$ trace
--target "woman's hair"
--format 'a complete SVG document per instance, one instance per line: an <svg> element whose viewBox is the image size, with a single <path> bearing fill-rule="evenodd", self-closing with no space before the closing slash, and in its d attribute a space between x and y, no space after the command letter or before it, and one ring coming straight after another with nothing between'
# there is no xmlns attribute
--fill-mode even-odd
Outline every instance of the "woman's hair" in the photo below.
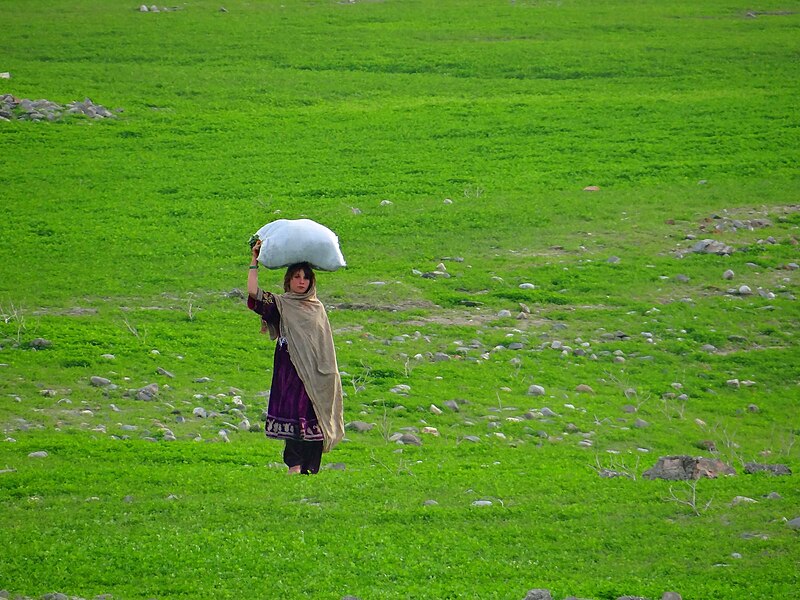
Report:
<svg viewBox="0 0 800 600"><path fill-rule="evenodd" d="M308 262L304 262L291 265L288 267L284 279L284 292L290 292L290 281L298 270L303 270L306 277L310 283L308 289L311 289L315 284L315 274L311 266Z"/></svg>

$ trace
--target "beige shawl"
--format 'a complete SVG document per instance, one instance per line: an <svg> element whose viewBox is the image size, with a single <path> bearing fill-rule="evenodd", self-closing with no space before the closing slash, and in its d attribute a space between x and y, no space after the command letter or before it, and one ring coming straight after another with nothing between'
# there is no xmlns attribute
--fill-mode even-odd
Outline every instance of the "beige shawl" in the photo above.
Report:
<svg viewBox="0 0 800 600"><path fill-rule="evenodd" d="M281 336L286 338L290 357L311 400L324 436L323 451L328 452L341 441L344 436L342 389L331 328L324 306L317 298L315 286L311 286L304 294L289 292L274 296L280 315L280 331L269 324L270 339L276 339Z"/></svg>

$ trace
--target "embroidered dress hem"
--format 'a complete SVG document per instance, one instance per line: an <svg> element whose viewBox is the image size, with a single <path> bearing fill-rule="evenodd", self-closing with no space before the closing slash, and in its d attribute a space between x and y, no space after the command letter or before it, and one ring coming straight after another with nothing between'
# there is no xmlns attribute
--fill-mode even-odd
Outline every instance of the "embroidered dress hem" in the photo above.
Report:
<svg viewBox="0 0 800 600"><path fill-rule="evenodd" d="M271 438L307 441L323 441L324 437L321 428L318 424L299 424L295 421L289 421L269 416L266 421L265 430L266 436Z"/></svg>

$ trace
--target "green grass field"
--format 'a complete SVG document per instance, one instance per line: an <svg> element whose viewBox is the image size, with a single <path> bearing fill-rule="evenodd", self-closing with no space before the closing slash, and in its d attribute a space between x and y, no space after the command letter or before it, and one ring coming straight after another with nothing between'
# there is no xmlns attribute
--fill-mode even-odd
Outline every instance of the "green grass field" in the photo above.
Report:
<svg viewBox="0 0 800 600"><path fill-rule="evenodd" d="M522 600L532 588L550 589L553 599L659 598L668 590L693 600L800 599L798 532L787 523L800 516L798 281L800 122L800 5L796 2L519 0L191 1L154 13L111 0L0 0L0 94L65 104L86 98L115 112L115 118L31 122L15 114L0 123L0 588L33 599L55 592L87 599L109 593L114 599L377 598ZM345 420L374 424L366 433L350 431L317 477L289 478L280 464L281 445L257 431L271 375L272 347L236 292L246 288L249 235L275 217L321 221L339 235L348 268L318 275L319 295L329 308L345 390ZM734 467L738 475L689 483L644 479L642 473L668 454L717 457ZM744 474L747 462L788 465L794 475ZM730 256L691 252L704 238L730 245ZM283 273L261 271L261 286L278 290ZM394 442L404 431L419 435L421 447ZM137 399L137 389L159 385L150 401ZM423 277L443 264L449 277ZM114 385L97 388L90 378L105 377ZM603 468L628 477L600 478Z"/></svg>

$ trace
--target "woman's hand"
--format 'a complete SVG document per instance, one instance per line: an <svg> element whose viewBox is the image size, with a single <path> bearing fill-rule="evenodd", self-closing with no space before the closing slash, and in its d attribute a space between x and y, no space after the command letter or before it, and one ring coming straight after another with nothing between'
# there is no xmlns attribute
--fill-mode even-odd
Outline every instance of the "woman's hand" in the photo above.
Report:
<svg viewBox="0 0 800 600"><path fill-rule="evenodd" d="M262 241L258 240L254 245L252 249L252 260L254 263L257 261L260 251L262 243Z"/></svg>

